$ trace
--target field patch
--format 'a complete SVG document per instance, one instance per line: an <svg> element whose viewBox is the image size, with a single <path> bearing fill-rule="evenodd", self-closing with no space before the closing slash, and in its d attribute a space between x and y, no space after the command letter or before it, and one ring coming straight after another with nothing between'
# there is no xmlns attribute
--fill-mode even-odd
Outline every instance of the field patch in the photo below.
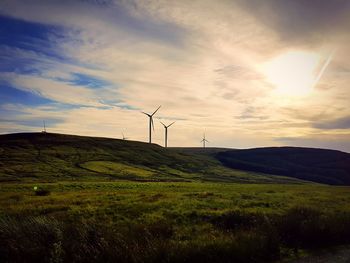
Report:
<svg viewBox="0 0 350 263"><path fill-rule="evenodd" d="M120 163L107 161L91 161L80 164L80 167L82 167L91 171L99 173L106 174L119 177L133 178L142 177L149 177L154 176L155 172L151 170L146 167L140 167L132 166Z"/></svg>

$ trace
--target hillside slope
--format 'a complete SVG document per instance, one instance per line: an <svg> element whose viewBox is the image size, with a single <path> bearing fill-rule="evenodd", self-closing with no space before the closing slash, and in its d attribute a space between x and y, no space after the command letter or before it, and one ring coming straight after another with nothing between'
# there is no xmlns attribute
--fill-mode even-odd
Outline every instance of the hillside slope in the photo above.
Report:
<svg viewBox="0 0 350 263"><path fill-rule="evenodd" d="M269 183L299 183L302 181L291 178L271 176L257 173L240 171L225 167L217 160L209 155L184 153L178 150L166 149L158 145L132 141L125 141L116 139L87 137L47 133L22 133L16 134L0 135L0 181L30 181L34 180L45 181L74 180L117 180L164 181L189 181L196 180L232 182Z"/></svg>
<svg viewBox="0 0 350 263"><path fill-rule="evenodd" d="M287 176L315 182L337 185L350 185L350 154L344 152L332 150L310 148L290 147L270 147L266 148L261 148L220 152L216 154L216 158L222 162L226 166L231 168L264 173Z"/></svg>
<svg viewBox="0 0 350 263"><path fill-rule="evenodd" d="M201 147L170 147L168 148L182 153L190 154L194 154L214 156L216 154L220 152L224 152L226 151L233 150L235 149L229 148L223 148L209 147L205 148Z"/></svg>

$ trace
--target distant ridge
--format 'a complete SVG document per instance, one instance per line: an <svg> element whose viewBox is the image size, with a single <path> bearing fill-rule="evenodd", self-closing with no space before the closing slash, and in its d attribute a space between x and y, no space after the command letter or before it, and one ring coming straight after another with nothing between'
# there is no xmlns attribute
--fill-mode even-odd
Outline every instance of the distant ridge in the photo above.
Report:
<svg viewBox="0 0 350 263"><path fill-rule="evenodd" d="M267 147L265 148L259 148L221 152L216 154L216 158L222 162L226 166L231 168L264 173L287 176L310 181L335 185L350 185L350 154L341 151L315 148L293 147Z"/></svg>
<svg viewBox="0 0 350 263"><path fill-rule="evenodd" d="M350 185L350 154L334 150L294 147L272 147L241 150L233 149L209 147L205 149L201 147L181 147L165 148L156 144L118 139L47 133L17 133L0 135L0 181L31 181L35 180L44 181L75 180L126 180L149 181L206 181L252 183L303 183L307 181L336 185Z"/></svg>
<svg viewBox="0 0 350 263"><path fill-rule="evenodd" d="M4 182L15 181L40 181L87 180L124 180L147 181L194 181L198 182L203 181L253 183L306 183L297 179L236 170L223 166L214 156L210 148L206 149L208 154L191 153L186 150L165 148L158 145L141 142L99 137L93 137L48 133L19 133L15 134L0 135L0 181Z"/></svg>

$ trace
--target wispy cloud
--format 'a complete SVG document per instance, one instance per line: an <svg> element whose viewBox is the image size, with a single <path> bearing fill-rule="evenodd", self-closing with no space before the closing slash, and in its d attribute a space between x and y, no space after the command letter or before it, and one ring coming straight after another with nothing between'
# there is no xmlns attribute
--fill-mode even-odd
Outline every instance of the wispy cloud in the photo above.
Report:
<svg viewBox="0 0 350 263"><path fill-rule="evenodd" d="M313 126L314 127L320 129L350 129L350 116L346 116L346 117L334 119L333 120L319 121L314 123Z"/></svg>
<svg viewBox="0 0 350 263"><path fill-rule="evenodd" d="M331 149L336 149L344 151L349 152L350 142L350 133L340 134L336 133L324 134L320 133L316 133L308 136L292 137L284 137L276 138L276 142L277 141L286 145L290 145L302 147L324 148Z"/></svg>

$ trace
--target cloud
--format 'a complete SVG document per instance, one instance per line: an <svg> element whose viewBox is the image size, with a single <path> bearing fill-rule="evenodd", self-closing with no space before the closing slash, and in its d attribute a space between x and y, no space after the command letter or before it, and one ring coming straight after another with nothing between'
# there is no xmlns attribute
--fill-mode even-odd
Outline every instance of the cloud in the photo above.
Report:
<svg viewBox="0 0 350 263"><path fill-rule="evenodd" d="M350 12L350 2L346 0L337 0L333 1L323 0L283 0L285 1L273 0L262 1L256 0L241 0L237 1L242 8L252 15L260 22L273 29L284 41L293 42L300 42L304 44L315 44L315 41L334 41L334 33L338 33L347 34L349 19L348 13Z"/></svg>
<svg viewBox="0 0 350 263"><path fill-rule="evenodd" d="M285 137L275 138L276 141L281 142L285 145L290 145L302 147L322 148L331 149L336 149L347 152L350 152L350 133L340 134L323 134L317 133L309 136L291 137Z"/></svg>
<svg viewBox="0 0 350 263"><path fill-rule="evenodd" d="M261 108L251 107L253 106L248 106L242 113L241 115L237 116L236 117L236 118L244 120L251 119L266 120L270 118L267 116L261 115L260 111L264 110Z"/></svg>
<svg viewBox="0 0 350 263"><path fill-rule="evenodd" d="M154 19L150 16L146 16L138 17L130 14L128 9L118 1L106 1L104 5L93 1L80 1L76 0L70 1L51 1L29 0L25 1L21 0L3 0L1 4L0 14L33 22L44 24L54 25L71 29L72 34L81 33L86 29L96 34L96 36L109 32L104 37L117 39L122 35L128 34L128 38L141 39L147 39L153 42L161 42L173 45L175 44L179 45L182 39L181 35L185 33L183 29L173 24ZM64 15L65 19L61 19ZM90 41L95 41L91 38Z"/></svg>
<svg viewBox="0 0 350 263"><path fill-rule="evenodd" d="M313 123L313 127L320 129L350 129L350 116L345 116L347 117L339 118L335 119L326 121L321 121Z"/></svg>
<svg viewBox="0 0 350 263"><path fill-rule="evenodd" d="M213 70L218 73L234 79L238 79L255 80L263 80L264 78L264 76L258 72L254 71L253 70L248 68L245 68L242 66L228 65L224 67Z"/></svg>
<svg viewBox="0 0 350 263"><path fill-rule="evenodd" d="M12 73L1 73L0 77L7 82L18 89L36 94L42 97L58 102L68 104L87 106L92 106L99 107L104 106L102 98L94 91L86 88L82 86L72 85L67 84L63 82L46 79L35 76L27 75L23 75Z"/></svg>

